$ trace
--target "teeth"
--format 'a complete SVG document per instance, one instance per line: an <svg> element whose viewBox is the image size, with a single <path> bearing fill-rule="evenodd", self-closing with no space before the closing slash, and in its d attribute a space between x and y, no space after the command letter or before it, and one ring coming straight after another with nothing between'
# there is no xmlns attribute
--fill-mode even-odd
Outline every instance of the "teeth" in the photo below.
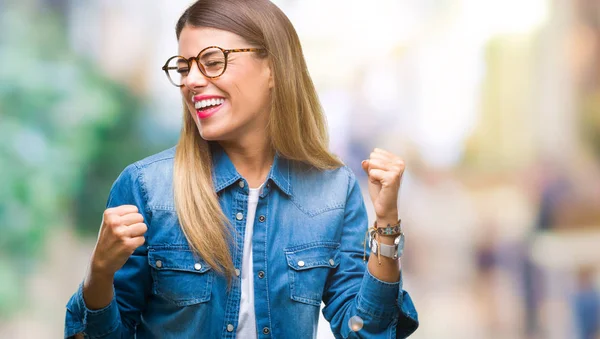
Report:
<svg viewBox="0 0 600 339"><path fill-rule="evenodd" d="M204 108L209 106L213 106L222 104L224 101L224 99L220 98L216 99L212 98L214 99L207 99L195 102L195 108L198 109Z"/></svg>

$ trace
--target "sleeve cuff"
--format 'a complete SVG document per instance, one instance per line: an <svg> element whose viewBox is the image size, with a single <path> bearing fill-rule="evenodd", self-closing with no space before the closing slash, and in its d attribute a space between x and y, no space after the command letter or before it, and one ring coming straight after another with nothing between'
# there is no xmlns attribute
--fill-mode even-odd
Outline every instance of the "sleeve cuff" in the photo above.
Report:
<svg viewBox="0 0 600 339"><path fill-rule="evenodd" d="M418 315L414 305L409 294L405 291L401 291L398 300L398 306L400 309L400 316L398 321L396 330L397 338L405 338L412 334L419 327Z"/></svg>
<svg viewBox="0 0 600 339"><path fill-rule="evenodd" d="M389 318L397 316L398 312L398 308L402 301L398 300L402 287L402 278L397 282L391 283L380 280L373 276L368 269L365 272L357 299L357 309L373 317L380 318Z"/></svg>
<svg viewBox="0 0 600 339"><path fill-rule="evenodd" d="M118 328L120 320L119 310L116 301L116 295L113 287L113 298L110 304L101 309L95 310L91 310L86 307L83 295L83 282L79 287L76 293L67 305L67 323L65 329L65 337L69 338L78 333L85 332L90 338L102 337L114 331Z"/></svg>

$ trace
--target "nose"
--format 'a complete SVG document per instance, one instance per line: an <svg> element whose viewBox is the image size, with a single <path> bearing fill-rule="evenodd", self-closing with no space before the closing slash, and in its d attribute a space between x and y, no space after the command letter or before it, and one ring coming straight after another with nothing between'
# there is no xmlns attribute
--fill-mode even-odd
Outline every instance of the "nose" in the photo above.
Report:
<svg viewBox="0 0 600 339"><path fill-rule="evenodd" d="M207 86L209 80L201 73L196 60L192 60L189 72L185 78L184 83L185 86L192 90L203 87Z"/></svg>

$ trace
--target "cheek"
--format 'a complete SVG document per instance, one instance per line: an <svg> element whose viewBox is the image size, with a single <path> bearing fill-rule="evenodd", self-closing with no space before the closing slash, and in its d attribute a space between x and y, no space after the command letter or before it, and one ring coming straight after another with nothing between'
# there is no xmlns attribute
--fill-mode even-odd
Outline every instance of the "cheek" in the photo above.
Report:
<svg viewBox="0 0 600 339"><path fill-rule="evenodd" d="M190 110L194 110L194 106L193 103L190 98L191 93L190 92L187 88L183 87L181 90L182 99L185 103L186 107Z"/></svg>
<svg viewBox="0 0 600 339"><path fill-rule="evenodd" d="M241 108L252 108L252 110L262 110L266 105L270 104L270 91L267 85L269 84L255 78L250 78L235 84L233 96L237 106Z"/></svg>

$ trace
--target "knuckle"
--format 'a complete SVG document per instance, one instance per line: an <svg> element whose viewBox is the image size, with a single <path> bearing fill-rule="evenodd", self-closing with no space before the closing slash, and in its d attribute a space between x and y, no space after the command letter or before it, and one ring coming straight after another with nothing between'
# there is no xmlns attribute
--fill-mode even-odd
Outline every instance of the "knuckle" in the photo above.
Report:
<svg viewBox="0 0 600 339"><path fill-rule="evenodd" d="M139 236L141 237L137 237L133 243L135 249L141 246L145 243L145 237L143 236Z"/></svg>
<svg viewBox="0 0 600 339"><path fill-rule="evenodd" d="M105 220L111 217L112 215L113 217L113 213L112 209L106 209L103 213L103 217Z"/></svg>
<svg viewBox="0 0 600 339"><path fill-rule="evenodd" d="M115 228L113 231L114 236L120 240L121 241L122 241L126 238L125 233L125 229L123 228Z"/></svg>
<svg viewBox="0 0 600 339"><path fill-rule="evenodd" d="M113 227L119 224L119 217L114 214L110 213L104 217L104 221L107 226L109 226Z"/></svg>

